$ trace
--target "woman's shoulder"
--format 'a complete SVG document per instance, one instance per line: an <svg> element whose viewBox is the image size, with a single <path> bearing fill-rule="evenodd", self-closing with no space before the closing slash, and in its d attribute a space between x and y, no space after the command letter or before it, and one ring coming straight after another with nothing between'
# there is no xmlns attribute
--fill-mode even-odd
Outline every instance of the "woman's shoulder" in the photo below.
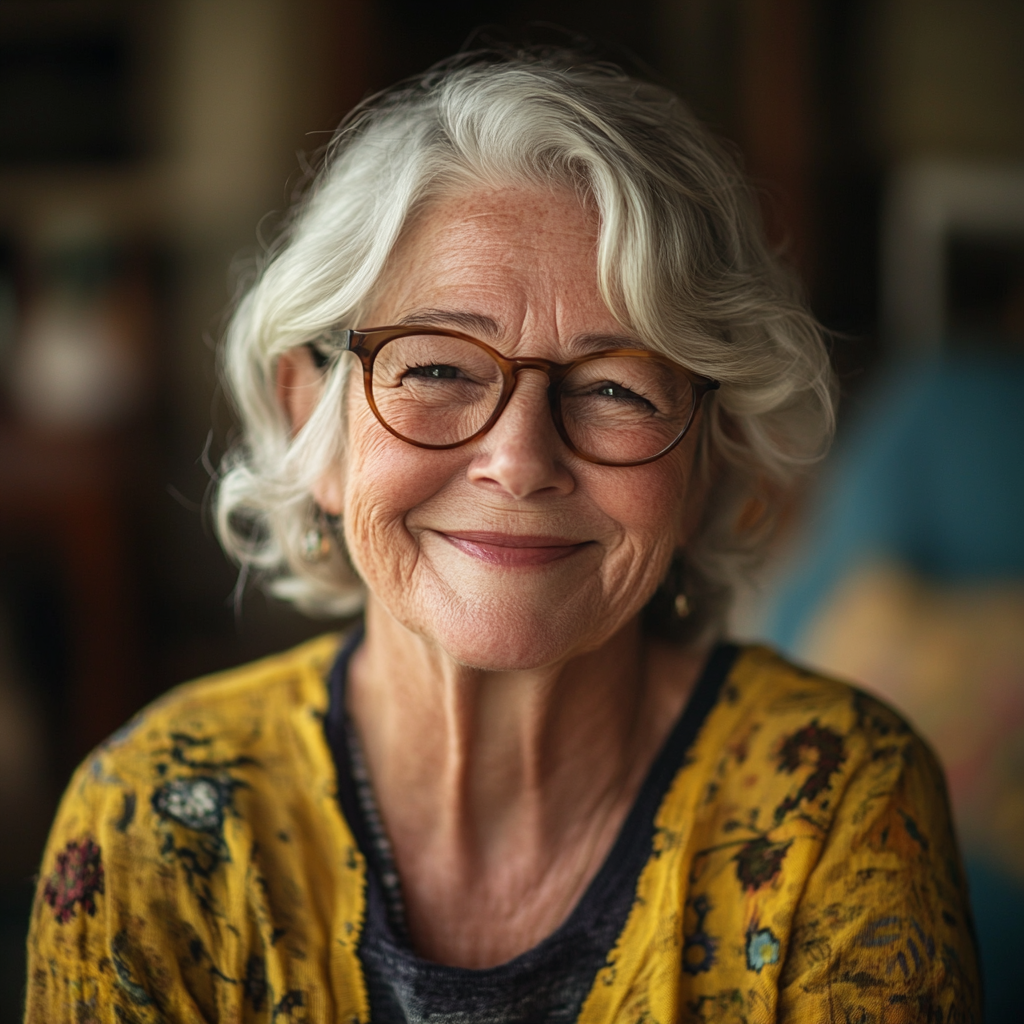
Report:
<svg viewBox="0 0 1024 1024"><path fill-rule="evenodd" d="M326 679L339 644L338 635L328 633L291 650L177 686L140 711L98 747L79 765L66 790L51 835L51 845L63 833L103 834L111 848L133 841L143 809L163 820L202 830L207 816L220 822L242 788L253 797L299 784L304 765L329 774L329 756L322 738L322 724L328 701Z"/></svg>
<svg viewBox="0 0 1024 1024"><path fill-rule="evenodd" d="M921 740L898 711L852 682L838 679L793 662L772 648L761 644L742 645L731 670L723 685L719 704L723 710L721 727L728 729L747 724L752 717L762 723L761 728L787 728L800 720L834 730L853 742L863 743L872 748L880 744L887 747L922 744Z"/></svg>
<svg viewBox="0 0 1024 1024"><path fill-rule="evenodd" d="M158 748L167 747L170 760L183 764L191 759L186 752L193 747L198 758L208 761L212 743L220 747L223 761L228 754L227 747L235 747L236 757L273 743L276 736L270 722L297 712L316 718L324 715L327 704L326 680L339 646L339 635L329 632L289 650L178 685L141 710L96 749L82 767L95 774L98 763L130 773L135 759Z"/></svg>
<svg viewBox="0 0 1024 1024"><path fill-rule="evenodd" d="M146 707L122 729L111 737L111 741L123 740L139 721L169 721L186 718L199 712L229 714L244 707L272 703L312 702L323 705L326 700L325 682L339 647L339 633L326 633L281 653L276 653L246 664L204 676L178 685Z"/></svg>
<svg viewBox="0 0 1024 1024"><path fill-rule="evenodd" d="M776 823L810 816L833 834L855 819L862 825L895 793L913 790L916 812L938 820L948 816L944 773L934 753L897 710L854 684L839 680L794 663L769 647L749 644L740 649L701 734L695 754L721 795L728 791L746 803L756 799Z"/></svg>

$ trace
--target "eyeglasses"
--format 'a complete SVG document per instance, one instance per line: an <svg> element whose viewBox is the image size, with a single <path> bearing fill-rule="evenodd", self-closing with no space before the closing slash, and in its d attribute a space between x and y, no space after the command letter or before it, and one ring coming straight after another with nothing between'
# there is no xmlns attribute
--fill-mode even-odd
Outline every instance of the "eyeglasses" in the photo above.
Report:
<svg viewBox="0 0 1024 1024"><path fill-rule="evenodd" d="M468 443L486 433L500 417L514 391L518 373L536 369L547 376L550 411L559 436L574 454L591 463L610 466L634 466L654 461L670 452L684 437L705 394L720 387L717 381L693 375L662 355L645 350L621 349L597 352L563 364L540 358L508 359L483 342L455 330L411 325L335 332L310 344L315 353L351 350L362 362L366 400L382 426L399 439L424 449L452 449Z"/></svg>

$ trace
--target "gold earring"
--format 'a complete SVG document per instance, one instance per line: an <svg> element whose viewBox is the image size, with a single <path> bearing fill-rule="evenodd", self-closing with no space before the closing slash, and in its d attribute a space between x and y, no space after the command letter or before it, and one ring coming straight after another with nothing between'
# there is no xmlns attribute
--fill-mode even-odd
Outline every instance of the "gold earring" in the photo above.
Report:
<svg viewBox="0 0 1024 1024"><path fill-rule="evenodd" d="M325 533L322 526L324 518L324 513L317 509L317 522L307 530L302 539L302 552L304 560L310 563L317 563L325 560L330 556L331 545L329 537Z"/></svg>
<svg viewBox="0 0 1024 1024"><path fill-rule="evenodd" d="M687 617L690 613L690 609L688 599L685 593L678 593L674 599L674 609L677 617L681 619Z"/></svg>

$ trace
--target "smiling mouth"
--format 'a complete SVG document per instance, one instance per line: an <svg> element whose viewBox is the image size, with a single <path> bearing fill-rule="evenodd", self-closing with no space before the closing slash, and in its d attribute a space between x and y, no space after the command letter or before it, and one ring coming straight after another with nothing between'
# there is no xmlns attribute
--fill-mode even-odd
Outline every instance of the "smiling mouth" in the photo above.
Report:
<svg viewBox="0 0 1024 1024"><path fill-rule="evenodd" d="M465 554L491 564L512 567L543 565L569 557L590 546L592 541L576 542L560 537L525 535L515 535L487 532L470 532L448 533L438 531L440 536Z"/></svg>

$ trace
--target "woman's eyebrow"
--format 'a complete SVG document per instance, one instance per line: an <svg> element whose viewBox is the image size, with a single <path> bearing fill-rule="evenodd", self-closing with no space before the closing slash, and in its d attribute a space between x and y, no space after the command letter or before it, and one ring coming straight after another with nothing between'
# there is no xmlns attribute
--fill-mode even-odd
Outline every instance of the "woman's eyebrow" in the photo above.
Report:
<svg viewBox="0 0 1024 1024"><path fill-rule="evenodd" d="M411 324L430 326L457 328L474 335L483 335L492 339L500 336L502 332L498 323L489 317L467 311L430 308L414 311L403 317L397 322L396 326Z"/></svg>
<svg viewBox="0 0 1024 1024"><path fill-rule="evenodd" d="M569 341L568 347L586 354L591 352L607 350L626 349L647 350L647 346L637 339L627 335L600 333L591 333L575 336Z"/></svg>
<svg viewBox="0 0 1024 1024"><path fill-rule="evenodd" d="M458 328L472 335L496 339L501 337L502 331L498 322L488 316L467 311L433 308L414 310L396 322L396 326L411 324L430 326ZM600 333L585 333L571 338L567 345L569 349L582 355L597 351L619 349L634 349L643 350L648 347L635 338L624 334Z"/></svg>

